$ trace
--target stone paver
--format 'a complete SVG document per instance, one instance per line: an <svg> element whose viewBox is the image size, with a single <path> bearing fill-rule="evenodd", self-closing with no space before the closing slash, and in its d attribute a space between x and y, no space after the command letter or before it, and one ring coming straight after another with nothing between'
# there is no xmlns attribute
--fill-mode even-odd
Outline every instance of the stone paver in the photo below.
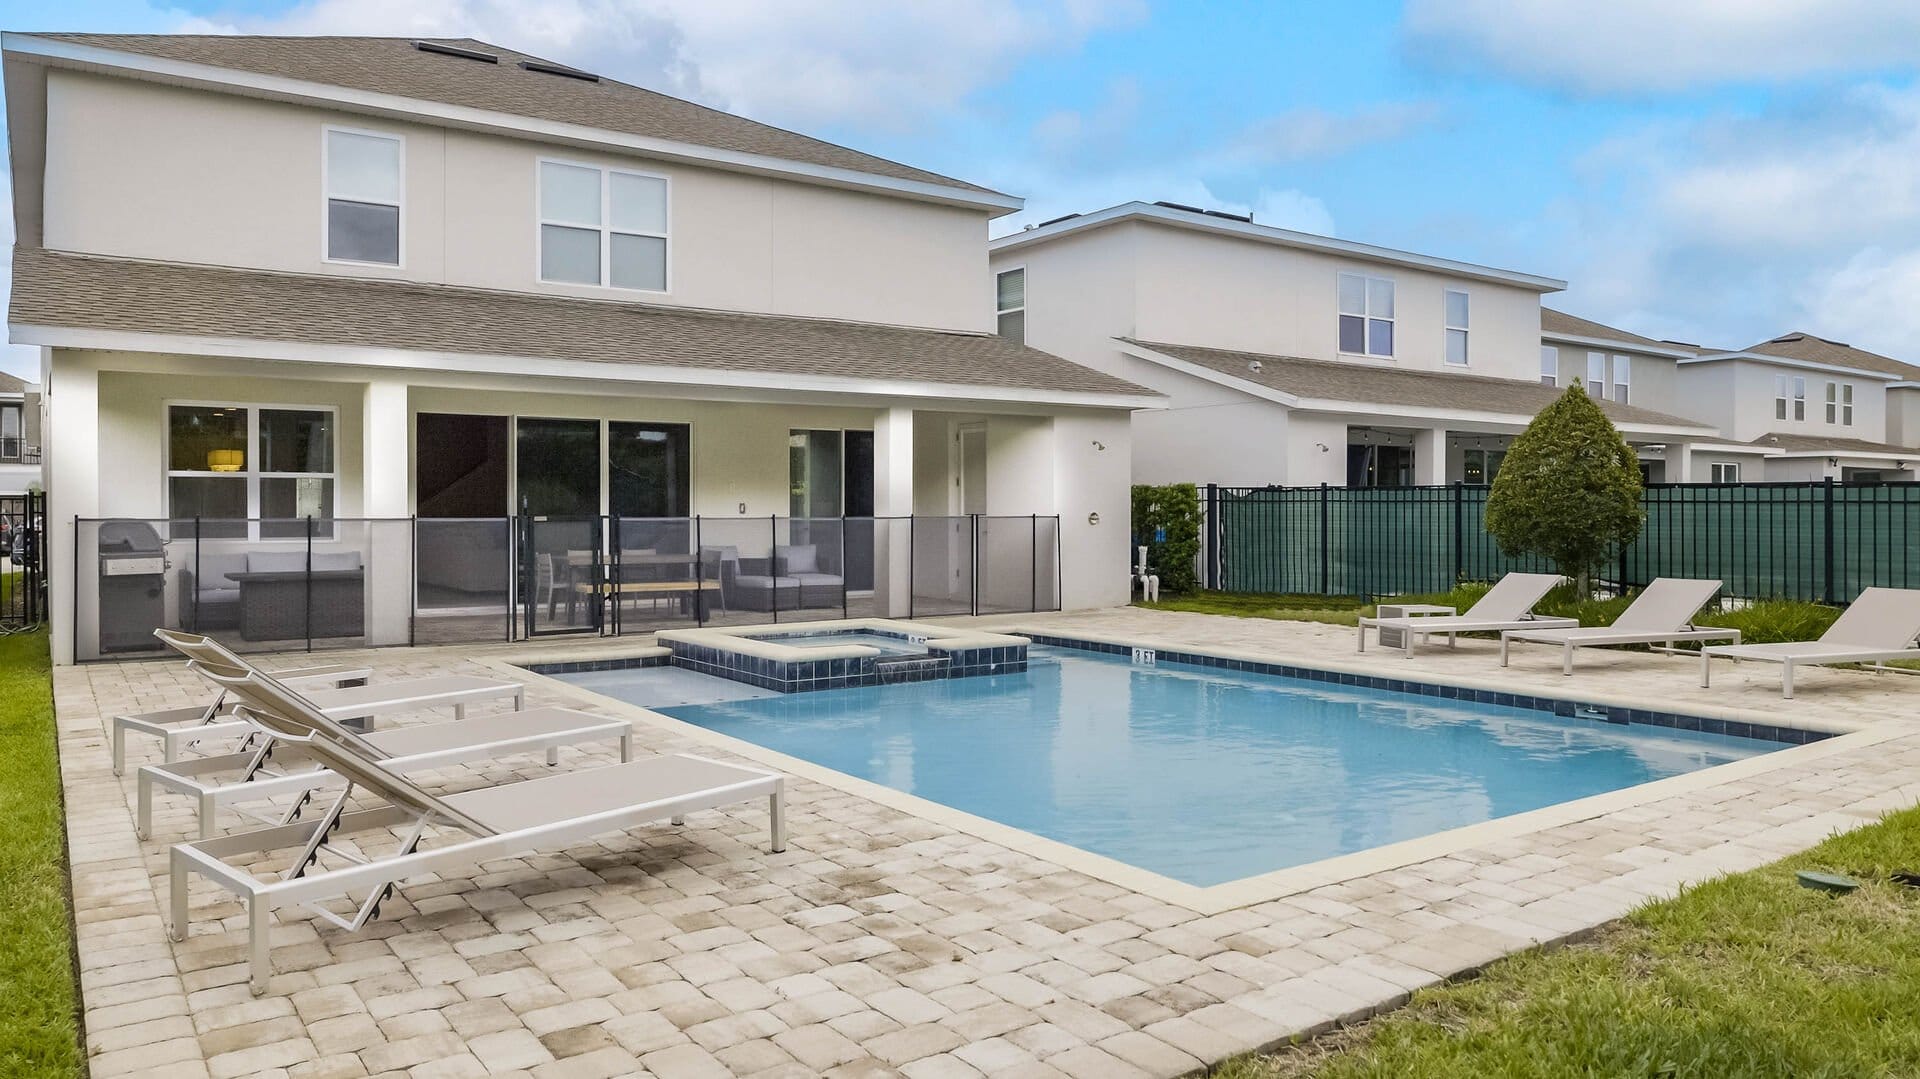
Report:
<svg viewBox="0 0 1920 1079"><path fill-rule="evenodd" d="M1688 882L1765 863L1920 799L1920 724L1907 717L1920 689L1906 680L1846 672L1807 672L1790 715L1872 723L1874 733L1754 772L1387 869L1219 910L1194 910L809 778L790 784L790 850L766 852L764 811L748 806L477 866L467 874L411 884L357 935L287 910L276 915L274 980L262 998L247 992L242 910L213 887L194 887L192 936L172 944L162 922L167 844L190 835L184 804L162 795L151 843L131 832L132 777L110 774L105 715L201 702L208 690L177 663L141 662L59 669L56 690L89 1055L94 1075L353 1077L369 1075L694 1076L1170 1076L1393 1006L1410 992L1537 943L1572 937ZM1578 680L1561 679L1555 654L1522 652L1502 671L1488 642L1463 642L1456 654L1370 655L1376 669L1576 694L1782 713L1774 670L1729 668L1702 692L1687 661L1647 656L1583 656ZM1251 651L1297 662L1355 663L1350 629L1122 609L998 622ZM496 674L485 659L540 653L538 646L484 646L347 653L387 679L445 673ZM442 791L551 773L536 755L428 774L424 781ZM637 724L638 751L727 753L674 727ZM563 749L562 769L612 762L610 748ZM583 703L537 681L529 705ZM615 655L642 645L630 640L566 648ZM268 667L305 663L304 657L267 657Z"/></svg>

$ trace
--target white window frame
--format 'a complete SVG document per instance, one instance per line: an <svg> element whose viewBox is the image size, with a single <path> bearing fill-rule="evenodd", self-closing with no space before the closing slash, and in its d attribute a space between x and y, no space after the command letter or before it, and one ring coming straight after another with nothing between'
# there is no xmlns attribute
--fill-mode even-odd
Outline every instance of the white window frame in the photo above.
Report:
<svg viewBox="0 0 1920 1079"><path fill-rule="evenodd" d="M1554 346L1541 346L1540 382L1544 385L1557 388L1560 384L1559 367L1560 350Z"/></svg>
<svg viewBox="0 0 1920 1079"><path fill-rule="evenodd" d="M1792 420L1802 422L1806 420L1806 379L1801 376L1792 376L1790 380L1791 386Z"/></svg>
<svg viewBox="0 0 1920 1079"><path fill-rule="evenodd" d="M674 253L672 234L673 188L671 175L636 168L613 166L559 157L535 156L533 274L535 281L543 285L573 288L592 288L618 292L665 296L672 294ZM542 166L546 164L593 170L600 174L601 222L596 226L561 220L544 219ZM599 233L599 284L547 280L542 275L543 227L550 224L559 227L587 230L594 229ZM667 227L664 234L613 228L611 221L611 176L616 174L661 181L664 186L663 216ZM614 285L611 281L611 236L615 234L662 239L664 246L663 288L656 290Z"/></svg>
<svg viewBox="0 0 1920 1079"><path fill-rule="evenodd" d="M1465 288L1443 288L1442 311L1443 330L1441 359L1444 365L1459 367L1470 367L1471 359L1471 293ZM1449 321L1447 311L1447 302L1451 295L1460 295L1468 308L1466 324L1456 326ZM1461 333L1464 342L1463 359L1456 363L1448 358L1447 349L1447 340L1453 332Z"/></svg>
<svg viewBox="0 0 1920 1079"><path fill-rule="evenodd" d="M1830 425L1836 425L1838 421L1838 382L1828 381L1825 384L1825 422Z"/></svg>
<svg viewBox="0 0 1920 1079"><path fill-rule="evenodd" d="M1608 383L1607 368L1607 355L1602 352L1591 352L1587 352L1587 371L1583 387L1587 392L1589 397L1596 401L1605 400Z"/></svg>
<svg viewBox="0 0 1920 1079"><path fill-rule="evenodd" d="M1852 383L1842 383L1829 380L1826 384L1825 421L1828 425L1853 426L1854 387Z"/></svg>
<svg viewBox="0 0 1920 1079"><path fill-rule="evenodd" d="M1391 361L1396 359L1399 336L1397 322L1397 283L1394 278L1357 271L1336 271L1336 354ZM1346 277L1358 278L1362 283L1362 311L1357 317L1362 318L1362 352L1349 352L1340 348L1339 333L1339 321L1342 316L1353 317L1350 313L1339 311L1339 280ZM1393 304L1395 315L1377 318L1371 312L1371 289L1367 286L1376 281L1383 282L1394 290ZM1375 321L1388 323L1395 351L1384 353L1371 352L1371 324Z"/></svg>
<svg viewBox="0 0 1920 1079"><path fill-rule="evenodd" d="M1613 399L1616 403L1629 404L1631 380L1631 361L1628 355L1612 355L1610 359Z"/></svg>
<svg viewBox="0 0 1920 1079"><path fill-rule="evenodd" d="M1790 413L1788 376L1784 374L1775 374L1775 419L1783 421L1787 419Z"/></svg>
<svg viewBox="0 0 1920 1079"><path fill-rule="evenodd" d="M1711 462L1710 467L1711 483L1720 485L1740 483L1740 464L1736 462Z"/></svg>
<svg viewBox="0 0 1920 1079"><path fill-rule="evenodd" d="M993 277L995 314L996 318L995 333L999 334L999 324L1000 316L1018 312L1024 316L1028 309L1028 290L1031 281L1026 277L1027 269L1025 263L995 271ZM1000 308L998 283L1002 276L1016 272L1022 274L1022 303L1019 307ZM1023 316L1023 330L1020 344L1026 344L1027 332L1027 324Z"/></svg>
<svg viewBox="0 0 1920 1079"><path fill-rule="evenodd" d="M323 263L364 267L377 267L395 270L404 269L406 265L407 213L405 203L407 173L405 136L390 132L324 123L321 133L321 163L322 175L320 209L320 247ZM335 132L391 141L398 145L399 200L391 203L339 196L342 200L370 205L393 205L397 212L397 261L393 263L375 262L331 257L328 249L330 226L330 202L335 198L331 186L330 157L330 135Z"/></svg>
<svg viewBox="0 0 1920 1079"><path fill-rule="evenodd" d="M166 520L175 520L171 499L173 478L241 478L246 485L247 542L305 544L307 536L260 537L260 481L268 479L327 479L333 484L334 514L323 529L315 530L313 539L334 539L334 522L341 518L340 433L338 406L319 404L263 403L169 398L161 403L161 429L164 446L162 457L162 489ZM171 411L174 407L243 409L246 413L246 466L241 472L218 472L205 468L175 469L171 457ZM329 453L334 469L328 473L300 472L266 472L259 470L259 413L265 411L326 412L333 443ZM208 540L213 543L225 538L238 543L243 538L236 536Z"/></svg>

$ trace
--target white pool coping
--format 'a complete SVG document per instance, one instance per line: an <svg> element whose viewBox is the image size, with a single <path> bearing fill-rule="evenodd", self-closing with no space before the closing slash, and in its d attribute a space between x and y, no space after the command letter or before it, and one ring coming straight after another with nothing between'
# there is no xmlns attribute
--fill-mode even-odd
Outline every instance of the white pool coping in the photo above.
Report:
<svg viewBox="0 0 1920 1079"><path fill-rule="evenodd" d="M968 628L958 628L904 620L873 618L865 618L738 627L718 627L659 631L655 641L707 647L749 657L787 663L882 656L882 650L870 645L852 644L837 646L801 647L764 639L770 637L814 636L856 632L870 632L899 637L941 652L1028 645L1026 638Z"/></svg>
<svg viewBox="0 0 1920 1079"><path fill-rule="evenodd" d="M555 662L550 653L481 660L512 679L543 681L553 691L582 700L616 714L931 821L1206 916L1271 901L1335 883L1407 866L1681 794L1809 763L1820 758L1900 737L1898 726L1687 705L1686 714L1829 733L1831 737L1679 775L1210 886L1193 885L1115 859L822 766L529 670L526 666ZM1250 650L1198 646L1174 641L1058 629L1032 631L1041 636L1402 680L1514 694L1514 684L1420 673L1396 674L1376 664L1309 661ZM1603 691L1536 695L1569 697L1592 704L1671 713L1672 703ZM917 624L865 618L848 622L807 624L849 627L858 623ZM949 635L1002 636L933 626ZM750 628L787 633L789 625ZM827 649L794 649L816 656ZM1023 644L1026 638L1002 637Z"/></svg>

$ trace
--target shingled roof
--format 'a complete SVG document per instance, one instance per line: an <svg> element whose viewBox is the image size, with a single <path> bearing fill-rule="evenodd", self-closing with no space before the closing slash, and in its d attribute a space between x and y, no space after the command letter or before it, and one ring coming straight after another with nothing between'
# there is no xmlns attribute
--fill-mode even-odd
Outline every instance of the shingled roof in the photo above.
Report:
<svg viewBox="0 0 1920 1079"><path fill-rule="evenodd" d="M1910 457L1920 455L1920 448L1907 447L1861 439L1843 438L1801 434L1771 433L1752 440L1749 444L1757 447L1778 449L1791 453L1826 453L1838 456L1881 456L1894 455Z"/></svg>
<svg viewBox="0 0 1920 1079"><path fill-rule="evenodd" d="M1746 352L1895 375L1903 379L1920 379L1920 367L1843 343L1796 331L1750 347Z"/></svg>
<svg viewBox="0 0 1920 1079"><path fill-rule="evenodd" d="M1541 307L1542 336L1563 336L1596 339L1641 346L1667 351L1686 347L1647 337L1549 308Z"/></svg>
<svg viewBox="0 0 1920 1079"><path fill-rule="evenodd" d="M589 81L525 69L521 62L554 62L474 39L426 39L438 44L497 56L497 64L420 50L411 38L47 33L27 36L60 42L570 124L981 192L988 189L604 77Z"/></svg>
<svg viewBox="0 0 1920 1079"><path fill-rule="evenodd" d="M992 334L938 331L878 324L734 313L383 280L231 269L85 256L21 247L14 252L10 324L414 351L657 366L691 370L837 377L869 381L909 381L1059 394L1156 396L1148 390Z"/></svg>
<svg viewBox="0 0 1920 1079"><path fill-rule="evenodd" d="M1563 392L1536 382L1443 372L1399 370L1352 362L1337 362L1145 341L1131 343L1214 371L1298 397L1319 400L1508 414L1520 418L1531 418ZM1699 430L1711 428L1708 424L1605 400L1598 402L1602 410L1617 423Z"/></svg>

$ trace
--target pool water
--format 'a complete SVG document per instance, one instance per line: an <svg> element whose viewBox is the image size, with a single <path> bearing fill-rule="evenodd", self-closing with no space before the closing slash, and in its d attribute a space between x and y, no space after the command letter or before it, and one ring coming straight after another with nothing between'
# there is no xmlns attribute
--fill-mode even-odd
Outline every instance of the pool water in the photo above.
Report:
<svg viewBox="0 0 1920 1079"><path fill-rule="evenodd" d="M1781 743L1655 727L1559 718L1535 711L1186 665L1137 666L1120 657L1034 646L1027 673L776 696L660 709L685 721L1197 886L1213 885L1660 779L1785 748ZM595 688L626 697L616 685Z"/></svg>

